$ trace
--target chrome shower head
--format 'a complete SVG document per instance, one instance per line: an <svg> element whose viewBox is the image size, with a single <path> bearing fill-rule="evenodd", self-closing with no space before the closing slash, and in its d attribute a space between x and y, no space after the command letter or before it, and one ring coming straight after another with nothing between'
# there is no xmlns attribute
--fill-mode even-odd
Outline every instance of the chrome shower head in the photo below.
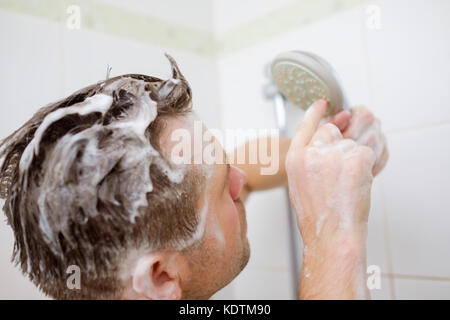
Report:
<svg viewBox="0 0 450 320"><path fill-rule="evenodd" d="M301 51L290 51L278 55L271 64L271 73L273 80L284 97L292 103L305 110L317 100L321 98L328 100L329 106L327 114L332 115L347 107L347 101L338 79L337 75L329 63L322 58L312 53Z"/></svg>

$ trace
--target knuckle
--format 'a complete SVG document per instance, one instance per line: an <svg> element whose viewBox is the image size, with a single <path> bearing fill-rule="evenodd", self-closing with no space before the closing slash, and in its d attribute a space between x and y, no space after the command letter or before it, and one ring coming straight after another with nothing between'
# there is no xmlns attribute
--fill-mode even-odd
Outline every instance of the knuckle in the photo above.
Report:
<svg viewBox="0 0 450 320"><path fill-rule="evenodd" d="M363 117L365 121L369 122L373 122L375 120L373 115L370 111L366 110L363 114Z"/></svg>
<svg viewBox="0 0 450 320"><path fill-rule="evenodd" d="M337 126L331 123L325 123L327 124L323 125L323 128L327 133L335 138L342 138L342 136L341 132Z"/></svg>
<svg viewBox="0 0 450 320"><path fill-rule="evenodd" d="M325 159L322 154L321 154L314 148L308 148L307 150L306 148L304 155L302 159L302 168L309 172L319 172L324 165L324 161Z"/></svg>
<svg viewBox="0 0 450 320"><path fill-rule="evenodd" d="M373 114L370 110L363 106L359 106L354 109L354 113L353 114L358 118L365 121L366 122L371 122L375 119Z"/></svg>
<svg viewBox="0 0 450 320"><path fill-rule="evenodd" d="M359 115L364 114L367 109L365 106L362 105L358 105L353 108L352 109L352 114L355 115Z"/></svg>
<svg viewBox="0 0 450 320"><path fill-rule="evenodd" d="M376 155L372 148L363 145L358 147L359 149L360 154L363 160L368 162L371 161L374 163L376 158Z"/></svg>
<svg viewBox="0 0 450 320"><path fill-rule="evenodd" d="M366 142L368 146L375 146L377 144L377 140L375 136L376 135L371 134L373 135L369 135L367 138L367 141Z"/></svg>
<svg viewBox="0 0 450 320"><path fill-rule="evenodd" d="M357 143L352 139L351 139L345 138L347 139L342 139L338 144L338 148L343 151L345 152L349 152L353 150L357 147Z"/></svg>

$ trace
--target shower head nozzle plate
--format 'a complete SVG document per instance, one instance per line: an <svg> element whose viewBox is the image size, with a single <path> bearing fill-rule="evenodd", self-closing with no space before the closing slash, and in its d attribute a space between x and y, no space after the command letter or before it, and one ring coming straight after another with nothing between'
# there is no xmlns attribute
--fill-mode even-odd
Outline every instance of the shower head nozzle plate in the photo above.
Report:
<svg viewBox="0 0 450 320"><path fill-rule="evenodd" d="M305 110L318 99L323 98L329 101L328 115L334 114L346 107L345 98L338 81L335 73L329 64L321 58L313 54L300 51L292 51L278 55L273 62L271 68L272 78L285 98L299 107Z"/></svg>

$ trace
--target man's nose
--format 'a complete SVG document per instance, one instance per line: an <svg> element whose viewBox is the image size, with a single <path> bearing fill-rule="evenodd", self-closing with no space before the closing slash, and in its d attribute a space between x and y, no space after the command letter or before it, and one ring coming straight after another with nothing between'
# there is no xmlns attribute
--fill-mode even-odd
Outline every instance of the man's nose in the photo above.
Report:
<svg viewBox="0 0 450 320"><path fill-rule="evenodd" d="M230 174L232 175L231 178L231 190L230 190L233 200L236 200L239 196L243 188L243 187L247 182L247 174L241 169L237 167L233 166L231 166L231 170Z"/></svg>

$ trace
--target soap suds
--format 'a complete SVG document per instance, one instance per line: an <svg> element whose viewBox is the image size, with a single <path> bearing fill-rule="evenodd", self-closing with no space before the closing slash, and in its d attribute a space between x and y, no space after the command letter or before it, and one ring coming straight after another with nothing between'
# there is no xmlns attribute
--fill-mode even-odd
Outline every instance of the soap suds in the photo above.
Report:
<svg viewBox="0 0 450 320"><path fill-rule="evenodd" d="M309 269L305 266L303 268L303 273L304 277L309 279L311 277L311 273Z"/></svg>
<svg viewBox="0 0 450 320"><path fill-rule="evenodd" d="M320 215L318 219L316 225L316 236L319 237L323 224L327 216L328 215Z"/></svg>
<svg viewBox="0 0 450 320"><path fill-rule="evenodd" d="M189 240L182 243L181 247L180 249L189 247L190 246L194 244L198 241L202 239L202 238L205 233L206 228L206 224L208 213L209 206L208 205L208 198L209 197L205 196L205 202L203 207L199 213L198 214L198 219L199 219L196 230Z"/></svg>
<svg viewBox="0 0 450 320"><path fill-rule="evenodd" d="M324 201L326 210L318 217L315 226L315 231L316 237L319 237L323 226L329 218L331 214L337 214L339 219L339 228L344 231L352 230L354 221L354 210L353 205L355 201L352 197L353 195L345 192L351 188L348 181L340 174L337 178L333 191ZM313 155L315 151L318 158L331 153L341 153L344 161L349 160L358 154L358 146L356 142L350 139L337 139L332 142L327 142L319 140L314 141L313 146L308 148ZM320 165L320 161L313 161L305 162L305 168L307 176L319 186L322 182L322 176L326 173ZM296 187L296 183L292 179L288 179L290 198L301 224L303 223L303 214L301 210L302 205L299 196L299 191ZM360 188L368 188L367 193L370 191L370 183L366 183Z"/></svg>
<svg viewBox="0 0 450 320"><path fill-rule="evenodd" d="M180 80L178 79L172 79L174 78L170 79L163 84L158 93L158 97L161 99L165 99L173 90L178 83L179 85Z"/></svg>
<svg viewBox="0 0 450 320"><path fill-rule="evenodd" d="M54 214L55 210L64 210L60 207L62 203L68 208L81 206L86 214L80 223L86 223L89 218L95 218L98 214L97 192L100 200L113 205L122 205L129 214L129 219L132 224L140 213L140 208L148 206L147 193L152 192L153 188L149 169L152 163L156 164L171 182L178 184L183 181L186 170L185 166L170 166L152 146L146 134L147 129L157 116L157 103L151 99L144 89L145 83L137 80L128 88L135 98L135 103L126 110L124 116L118 118L106 125L95 124L91 127L75 134L68 133L55 144L48 166L54 168L44 179L38 201L40 211L39 226L46 240L55 254L60 253L56 237L58 231L65 235L70 219L62 215L49 216L49 210ZM101 93L88 98L83 102L67 108L57 110L46 116L24 153L20 162L22 173L30 166L33 156L38 154L40 141L45 131L56 121L70 114L86 115L95 111L105 115L113 104L113 96ZM79 167L84 169L78 173L79 183L75 185L67 184L67 174L75 163ZM109 172L115 167L122 168L123 181L129 182L117 185L116 177L108 177ZM113 90L124 83L120 79L105 87L104 91ZM193 237L194 242L202 234L201 230L205 223L201 219L199 231ZM121 197L120 203L115 197L115 193ZM120 188L120 193L113 188Z"/></svg>
<svg viewBox="0 0 450 320"><path fill-rule="evenodd" d="M290 199L296 213L296 215L301 225L303 222L303 212L301 204L299 197L299 193L296 187L295 183L292 179L288 179L288 188ZM289 172L288 174L288 178L290 176Z"/></svg>
<svg viewBox="0 0 450 320"><path fill-rule="evenodd" d="M5 203L4 210L15 236L14 261L48 294L65 273L65 263L72 261L79 265L87 280L104 278L129 250L159 250L163 248L174 249L181 240L184 247L194 244L205 235L209 206L207 197L201 210L192 213L193 201L203 187L197 176L191 176L190 166L172 164L158 143L158 136L166 123L178 117L182 118L192 112L192 94L191 89L172 58L168 57L172 66L173 77L165 81L155 77L136 74L124 75L89 86L65 98L41 108L18 130L0 144L1 183L0 196ZM224 241L223 234L217 233L218 242Z"/></svg>
<svg viewBox="0 0 450 320"><path fill-rule="evenodd" d="M58 109L46 116L37 130L31 142L27 146L22 155L19 166L21 173L28 169L34 156L38 154L40 141L47 128L52 124L68 115L73 114L86 115L95 112L101 112L102 116L110 107L113 101L112 97L104 94L99 94L88 98L84 101L70 107Z"/></svg>
<svg viewBox="0 0 450 320"><path fill-rule="evenodd" d="M364 114L360 117L356 116L357 121L351 122L350 128L346 131L345 135L355 140L359 144L367 146L371 148L375 153L377 161L380 159L384 150L386 143L385 137L381 130L381 125L380 121L369 114L366 114L368 110L357 109L353 112L360 114Z"/></svg>
<svg viewBox="0 0 450 320"><path fill-rule="evenodd" d="M362 135L358 136L357 142L360 144L365 145L371 148L375 153L377 161L381 158L382 153L383 153L386 142L384 135L382 134L381 127L379 121L374 121L366 130Z"/></svg>
<svg viewBox="0 0 450 320"><path fill-rule="evenodd" d="M157 115L157 109L156 102L150 99L148 95L144 94L140 97L138 111L136 115L131 118L127 118L123 121L118 121L114 122L107 127L114 129L128 130L132 131L139 137L144 141L146 141L145 132L151 122L153 122Z"/></svg>
<svg viewBox="0 0 450 320"><path fill-rule="evenodd" d="M225 237L223 232L220 226L220 222L215 214L208 214L208 211L211 210L208 198L212 196L209 191L211 190L210 182L213 175L216 167L213 165L205 164L201 166L202 174L206 183L204 189L204 198L205 196L204 204L202 208L197 214L199 221L197 225L197 229L189 241L184 242L179 249L183 249L188 247L192 245L203 238L206 234L215 238L221 249L225 248ZM210 227L206 229L208 218L213 219L213 221L210 221Z"/></svg>

